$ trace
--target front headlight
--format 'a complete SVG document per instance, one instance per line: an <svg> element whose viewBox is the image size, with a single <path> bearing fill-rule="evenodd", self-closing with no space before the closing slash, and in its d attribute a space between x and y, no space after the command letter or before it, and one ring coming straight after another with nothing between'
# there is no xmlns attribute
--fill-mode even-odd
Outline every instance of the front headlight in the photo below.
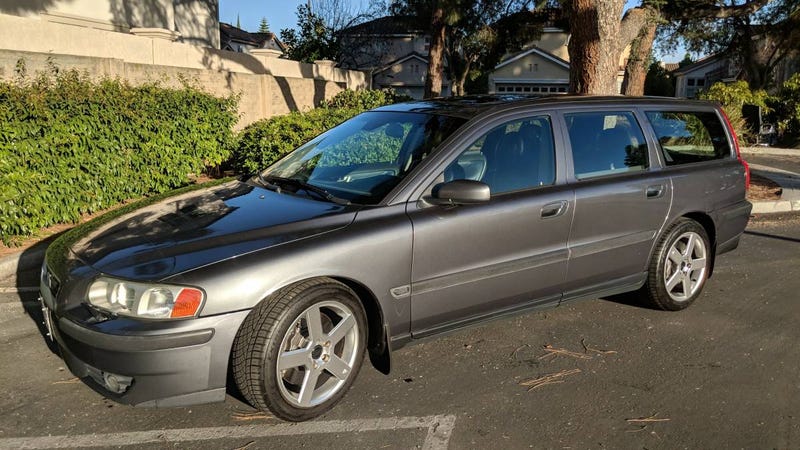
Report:
<svg viewBox="0 0 800 450"><path fill-rule="evenodd" d="M87 296L89 303L99 308L119 315L148 318L178 318L194 316L198 311L203 301L204 294L200 289L190 287L156 284L139 283L105 277L100 277L90 285Z"/></svg>

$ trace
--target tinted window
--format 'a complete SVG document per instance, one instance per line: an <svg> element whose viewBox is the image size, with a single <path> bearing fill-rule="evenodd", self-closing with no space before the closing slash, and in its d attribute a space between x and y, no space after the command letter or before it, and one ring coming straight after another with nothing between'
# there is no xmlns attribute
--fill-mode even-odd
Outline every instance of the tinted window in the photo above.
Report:
<svg viewBox="0 0 800 450"><path fill-rule="evenodd" d="M713 112L647 112L646 114L655 132L667 165L674 165L705 161L724 158L731 155L731 148L723 126L717 114Z"/></svg>
<svg viewBox="0 0 800 450"><path fill-rule="evenodd" d="M555 154L551 124L548 117L541 116L509 122L493 129L474 142L452 163L447 168L444 173L445 181L451 181L457 179L467 179L481 181L489 185L493 195L497 194L553 184L555 180Z"/></svg>
<svg viewBox="0 0 800 450"><path fill-rule="evenodd" d="M579 179L612 174L645 170L648 166L647 145L640 127L633 114L628 112L592 112L590 113L574 113L565 115L572 151L575 175Z"/></svg>

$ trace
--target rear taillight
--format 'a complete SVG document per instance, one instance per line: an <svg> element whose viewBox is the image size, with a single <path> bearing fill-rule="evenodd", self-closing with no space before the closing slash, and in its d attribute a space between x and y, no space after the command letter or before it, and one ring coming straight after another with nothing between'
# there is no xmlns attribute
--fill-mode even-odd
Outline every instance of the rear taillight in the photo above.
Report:
<svg viewBox="0 0 800 450"><path fill-rule="evenodd" d="M733 138L733 143L737 158L739 162L743 165L745 174L745 189L749 191L750 185L750 169L748 164L741 156L738 138L735 131L732 126L730 121L727 115L724 110L720 108L720 112L721 112L727 127L730 133Z"/></svg>
<svg viewBox="0 0 800 450"><path fill-rule="evenodd" d="M751 178L749 165L745 160L740 157L738 159L742 164L744 168L745 172L745 190L749 190L750 186Z"/></svg>

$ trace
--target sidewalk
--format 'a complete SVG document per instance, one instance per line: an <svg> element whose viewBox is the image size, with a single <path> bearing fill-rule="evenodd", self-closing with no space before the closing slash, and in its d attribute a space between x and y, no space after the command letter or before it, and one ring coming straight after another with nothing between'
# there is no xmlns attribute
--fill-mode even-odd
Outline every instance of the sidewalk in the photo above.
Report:
<svg viewBox="0 0 800 450"><path fill-rule="evenodd" d="M751 163L749 165L752 173L770 179L782 187L782 193L780 199L775 201L754 201L752 214L777 213L795 211L800 211L800 174L789 171L768 166ZM800 161L800 149L790 149L767 147L742 147L741 152L747 161L747 155L780 156L788 156L797 157Z"/></svg>

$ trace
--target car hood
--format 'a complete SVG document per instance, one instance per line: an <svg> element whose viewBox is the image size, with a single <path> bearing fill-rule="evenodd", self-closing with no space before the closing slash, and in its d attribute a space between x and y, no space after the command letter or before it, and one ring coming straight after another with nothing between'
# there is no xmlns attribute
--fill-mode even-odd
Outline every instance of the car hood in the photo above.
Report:
<svg viewBox="0 0 800 450"><path fill-rule="evenodd" d="M105 274L136 280L160 280L182 272L272 246L312 236L344 227L353 221L357 207L341 205L283 193L277 193L253 184L240 181L234 181L212 187L185 189L119 209L71 230L55 242L48 251L48 262L62 258L78 260ZM55 265L66 266L67 261L54 261Z"/></svg>

